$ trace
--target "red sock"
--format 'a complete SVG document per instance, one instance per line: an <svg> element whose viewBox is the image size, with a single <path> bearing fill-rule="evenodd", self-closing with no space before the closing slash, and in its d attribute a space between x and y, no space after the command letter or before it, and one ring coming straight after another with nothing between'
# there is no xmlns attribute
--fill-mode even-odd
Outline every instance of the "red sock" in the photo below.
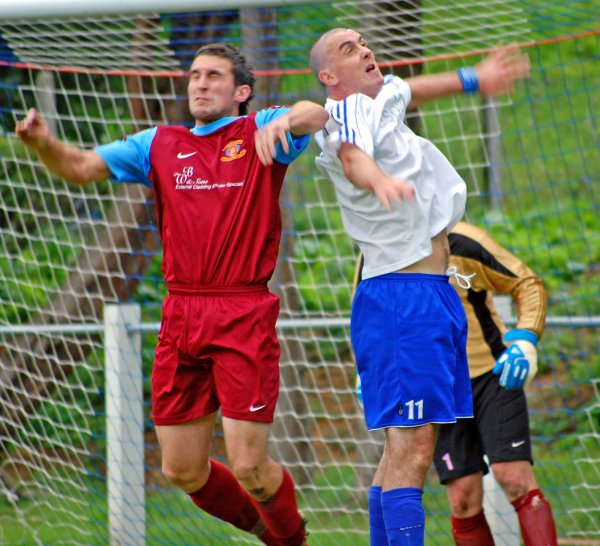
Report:
<svg viewBox="0 0 600 546"><path fill-rule="evenodd" d="M452 516L451 520L452 526L452 532L456 546L494 546L494 541L483 510L474 516L466 518L457 518Z"/></svg>
<svg viewBox="0 0 600 546"><path fill-rule="evenodd" d="M555 524L550 506L543 494L538 488L523 496L512 503L517 512L523 540L525 546L557 546L557 537Z"/></svg>
<svg viewBox="0 0 600 546"><path fill-rule="evenodd" d="M257 535L263 543L272 546L278 546L279 542L274 539L262 521L254 505L250 496L241 486L231 471L221 463L211 459L211 468L209 477L205 485L199 490L189 495L194 504L207 513L244 531Z"/></svg>
<svg viewBox="0 0 600 546"><path fill-rule="evenodd" d="M283 468L283 480L281 485L277 492L270 498L265 501L261 502L254 500L255 505L262 519L274 537L280 541L281 546L304 546L306 538L303 521L298 511L295 489L293 479L287 471Z"/></svg>

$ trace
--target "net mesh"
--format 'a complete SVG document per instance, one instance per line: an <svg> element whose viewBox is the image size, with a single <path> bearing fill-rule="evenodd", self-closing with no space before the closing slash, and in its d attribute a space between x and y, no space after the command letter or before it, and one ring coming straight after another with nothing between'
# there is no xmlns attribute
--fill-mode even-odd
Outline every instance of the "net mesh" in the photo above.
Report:
<svg viewBox="0 0 600 546"><path fill-rule="evenodd" d="M104 183L80 189L54 178L14 135L14 125L32 105L41 110L58 137L88 148L160 123L192 123L187 111L185 71L199 45L224 39L240 47L259 72L256 107L308 98L322 103L324 94L307 70L308 50L321 33L336 26L359 28L388 72L404 75L450 70L479 61L486 50L499 43L522 43L532 62L532 75L511 97L488 102L468 95L437 101L411 116L410 124L443 151L465 179L469 189L467 220L483 227L542 276L550 295L548 329L540 347L540 373L528 391L536 475L554 510L561 537L600 539L600 416L598 335L600 239L598 230L599 182L598 113L600 109L599 26L592 2L474 1L343 2L195 13L0 22L0 400L0 544L107 544L103 304L113 302L139 302L145 324L157 324L165 291L160 272L161 251L154 220L152 195L140 186ZM314 167L315 146L290 167L281 198L285 226L278 263L271 287L281 297L282 391L272 435L272 454L294 474L301 508L308 518L312 544L368 544L367 489L380 453L381 435L367 433L354 393L354 370L348 327L356 248L344 233L333 189ZM142 361L145 393L146 540L147 544L250 544L254 541L200 513L183 494L170 488L160 473L160 456L149 418L149 380L157 331L150 326L143 335ZM426 482L427 538L429 544L448 544L450 524L445 492L432 471ZM214 437L214 456L225 457L219 428Z"/></svg>

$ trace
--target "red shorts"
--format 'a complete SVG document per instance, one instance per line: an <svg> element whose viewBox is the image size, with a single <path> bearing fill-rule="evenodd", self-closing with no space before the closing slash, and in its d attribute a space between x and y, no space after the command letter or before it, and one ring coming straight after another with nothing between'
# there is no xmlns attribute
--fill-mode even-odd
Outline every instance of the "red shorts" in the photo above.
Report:
<svg viewBox="0 0 600 546"><path fill-rule="evenodd" d="M163 303L163 316L156 349L152 379L152 404L154 424L159 426L181 424L213 413L221 407L222 415L229 418L271 423L279 393L279 365L280 349L275 327L279 311L279 298L264 287L258 289L249 288L242 291L223 291L189 295L170 293Z"/></svg>

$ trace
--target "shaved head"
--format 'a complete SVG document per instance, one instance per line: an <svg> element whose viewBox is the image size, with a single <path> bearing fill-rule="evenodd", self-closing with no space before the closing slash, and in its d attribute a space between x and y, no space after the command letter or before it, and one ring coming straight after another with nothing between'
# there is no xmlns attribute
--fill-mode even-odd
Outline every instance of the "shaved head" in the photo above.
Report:
<svg viewBox="0 0 600 546"><path fill-rule="evenodd" d="M341 100L354 93L361 93L373 98L377 96L383 84L383 76L376 63L373 53L358 32L352 29L342 28L335 28L326 32L316 41L311 50L309 61L311 70L319 82L326 87L328 96L335 100Z"/></svg>
<svg viewBox="0 0 600 546"><path fill-rule="evenodd" d="M319 72L325 68L329 67L330 61L329 51L332 38L339 33L347 32L349 29L339 28L335 28L324 33L315 43L311 49L309 60L309 66L315 77L322 83L319 76Z"/></svg>

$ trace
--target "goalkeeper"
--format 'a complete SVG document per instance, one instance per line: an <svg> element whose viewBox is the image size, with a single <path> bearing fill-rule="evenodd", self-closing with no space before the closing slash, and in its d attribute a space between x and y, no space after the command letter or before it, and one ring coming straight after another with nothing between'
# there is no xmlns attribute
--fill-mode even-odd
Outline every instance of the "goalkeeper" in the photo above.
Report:
<svg viewBox="0 0 600 546"><path fill-rule="evenodd" d="M550 506L540 490L533 472L527 403L524 388L535 376L537 369L537 342L542 334L546 313L546 294L540 278L516 257L498 244L484 230L460 221L449 235L451 254L450 265L460 270L474 273L469 290L455 285L466 312L468 323L467 355L473 392L474 418L440 426L434 461L441 483L446 484L452 516L452 530L456 546L493 546L494 542L483 511L483 475L488 471L483 456L487 455L494 475L517 512L524 546L555 546L557 542L555 526ZM510 294L517 307L517 323L515 329L506 332L493 304L492 293Z"/></svg>
<svg viewBox="0 0 600 546"><path fill-rule="evenodd" d="M328 117L323 107L305 100L290 107L275 107L246 115L256 81L243 56L229 44L208 44L197 51L190 70L188 86L189 109L196 122L192 129L163 125L89 151L54 139L45 121L33 110L16 126L16 134L37 153L50 171L79 186L110 179L120 182L137 182L153 188L163 249L162 269L167 289L152 376L152 415L161 447L163 473L201 509L273 546L300 546L306 543L304 524L298 510L294 483L290 474L268 456L268 436L279 391L279 347L275 327L280 300L268 290L267 283L274 271L281 232L281 219L278 198L287 167L308 146L309 134L323 127ZM209 457L215 420L220 408L230 469Z"/></svg>

